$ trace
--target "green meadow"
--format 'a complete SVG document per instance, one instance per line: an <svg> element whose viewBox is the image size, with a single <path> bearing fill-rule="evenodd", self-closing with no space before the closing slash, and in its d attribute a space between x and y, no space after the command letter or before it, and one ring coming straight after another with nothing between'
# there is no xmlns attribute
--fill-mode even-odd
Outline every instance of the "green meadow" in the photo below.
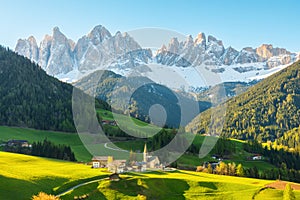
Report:
<svg viewBox="0 0 300 200"><path fill-rule="evenodd" d="M0 199L29 199L32 195L42 191L53 194L57 194L81 182L88 180L107 176L107 172L92 169L91 166L82 164L75 163L43 158L18 154L4 152L0 152Z"/></svg>
<svg viewBox="0 0 300 200"><path fill-rule="evenodd" d="M61 199L74 199L74 197L88 196L88 199L187 199L252 199L253 195L257 199L282 199L283 190L267 189L260 192L261 189L274 181L246 178L216 175L189 171L178 170L171 172L164 172L160 171L140 173L128 173L120 175L121 181L100 180L96 182L79 187L62 196ZM0 199L30 199L32 195L36 194L41 191L51 194L57 195L79 184L108 177L109 173L104 170L98 169L93 169L88 165L36 157L12 153L0 152ZM300 192L294 191L297 198L300 198Z"/></svg>
<svg viewBox="0 0 300 200"><path fill-rule="evenodd" d="M0 141L7 141L11 139L24 139L30 141L28 142L41 141L46 138L51 141L57 144L65 144L70 145L75 154L78 161L82 161L86 162L90 160L92 156L89 152L85 147L79 137L77 133L69 133L39 130L23 128L0 126ZM257 166L259 170L269 169L275 167L270 164L266 162L262 161L249 161L244 159L250 155L250 154L242 150L243 141L237 140L230 140L234 142L237 150L235 154L229 159L224 162L229 162L242 163L244 167L250 167ZM200 165L206 161L212 161L211 154L201 159L196 155L187 154L183 154L177 161L179 166L188 167L194 167ZM108 142L107 147L117 148L130 151L131 150L139 152L142 152L145 144L144 140L136 140L132 141L128 141L109 143ZM125 158L129 157L129 153L122 151L117 151L105 148L104 144L99 144L93 147L99 149L100 155L111 155L117 158ZM193 142L196 145L201 145L205 136L196 135Z"/></svg>

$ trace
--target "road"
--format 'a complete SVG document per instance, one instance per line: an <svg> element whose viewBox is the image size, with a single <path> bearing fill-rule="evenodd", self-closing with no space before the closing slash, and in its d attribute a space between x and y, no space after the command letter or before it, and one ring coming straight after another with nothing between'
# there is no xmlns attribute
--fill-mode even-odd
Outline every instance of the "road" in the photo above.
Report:
<svg viewBox="0 0 300 200"><path fill-rule="evenodd" d="M108 149L116 151L128 152L130 151L126 150L118 148L109 147L107 142L106 144L105 142L104 146L107 150ZM109 143L111 143L110 141Z"/></svg>
<svg viewBox="0 0 300 200"><path fill-rule="evenodd" d="M83 183L77 185L72 187L65 191L57 195L56 196L56 197L60 197L63 196L69 192L82 186L97 182L101 181L105 179L107 179L107 177L105 178L99 179L90 181Z"/></svg>

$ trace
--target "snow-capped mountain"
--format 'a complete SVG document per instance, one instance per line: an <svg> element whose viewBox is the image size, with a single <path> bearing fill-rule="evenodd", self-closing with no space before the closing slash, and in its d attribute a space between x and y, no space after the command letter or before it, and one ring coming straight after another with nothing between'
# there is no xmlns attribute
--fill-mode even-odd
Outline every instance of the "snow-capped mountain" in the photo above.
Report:
<svg viewBox="0 0 300 200"><path fill-rule="evenodd" d="M76 43L69 39L55 26L52 36L46 35L38 47L35 37L31 36L27 39L19 39L15 51L37 63L49 74L55 76L63 81L74 82L89 74L101 69L109 69L124 76L145 76L160 84L164 84L171 88L178 89L188 89L218 84L222 82L237 81L248 82L254 79L262 79L276 72L299 59L299 54L292 53L282 48L275 48L271 45L264 44L257 48L246 47L239 51L231 47L225 48L222 41L212 36L206 37L204 33L199 33L194 40L192 36L185 37L187 39L180 41L176 38L170 38L169 44L162 44L161 48L154 52L149 49L143 49L127 32L123 33L117 32L114 36L104 27L100 25L94 28L91 32L79 39ZM219 77L213 81L199 79L200 76L209 77Z"/></svg>
<svg viewBox="0 0 300 200"><path fill-rule="evenodd" d="M164 44L161 49L158 50L156 57L157 63L168 65L173 65L182 67L187 66L198 66L204 64L204 65L215 66L227 65L252 63L265 62L267 68L271 68L276 67L280 65L285 65L290 63L295 60L296 54L290 52L285 49L281 48L275 48L271 45L264 44L259 47L255 49L249 47L243 48L240 52L231 47L225 48L222 41L217 39L212 36L208 36L206 43L206 38L204 33L199 33L195 40L193 40L192 36L188 36L186 40L179 42L176 38L172 38L170 42L167 47ZM189 61L188 63L184 63L183 60Z"/></svg>
<svg viewBox="0 0 300 200"><path fill-rule="evenodd" d="M48 74L56 76L63 74L66 74L74 70L84 71L91 70L107 65L117 58L129 52L141 49L141 47L126 33L121 34L119 31L113 36L102 26L96 26L90 33L79 39L77 43L75 43L69 39L62 33L60 31L58 27L54 27L52 36L46 35L44 39L41 42L39 47L37 46L35 38L32 36L24 40L20 39L17 44L15 50L19 54L24 56L39 64Z"/></svg>

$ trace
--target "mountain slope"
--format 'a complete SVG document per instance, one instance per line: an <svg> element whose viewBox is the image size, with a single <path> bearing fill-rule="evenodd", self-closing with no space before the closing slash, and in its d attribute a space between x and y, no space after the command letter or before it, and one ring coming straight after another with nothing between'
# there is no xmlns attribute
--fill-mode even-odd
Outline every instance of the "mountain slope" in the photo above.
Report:
<svg viewBox="0 0 300 200"><path fill-rule="evenodd" d="M129 114L134 117L147 122L153 121L151 122L159 126L164 125L171 127L177 127L185 125L199 113L209 108L212 104L208 101L195 101L193 97L172 90L162 85L154 83L153 81L145 77L137 77L133 76L127 77L122 76L110 71L99 70L83 78L75 84L75 86L97 98L110 104L113 110L121 111L125 114ZM152 106L157 104L161 105L164 109L166 113L166 123L162 125L163 116L162 109L157 107L153 114L151 120L149 112L150 112Z"/></svg>
<svg viewBox="0 0 300 200"><path fill-rule="evenodd" d="M63 83L56 79L47 75L41 68L27 59L5 48L0 46L0 124L4 125L25 127L29 127L39 129L57 130L66 131L75 131L72 115L72 104L71 100L73 88L70 84Z"/></svg>
<svg viewBox="0 0 300 200"><path fill-rule="evenodd" d="M206 111L195 118L186 128L186 130L210 134L210 133L215 132L220 133L229 137L244 139L256 139L260 141L277 140L277 143L294 148L299 148L298 145L300 142L299 132L296 128L300 127L300 75L299 71L300 67L300 62L297 62L260 82L249 89L244 93L231 99L215 108ZM225 106L226 108L225 124L222 131L220 130L221 126L218 125L223 116L217 115L221 113L221 108ZM207 129L210 122L211 113L216 113L213 125L211 130ZM295 136L293 138L290 133L294 129ZM287 137L287 133L289 133L290 137Z"/></svg>

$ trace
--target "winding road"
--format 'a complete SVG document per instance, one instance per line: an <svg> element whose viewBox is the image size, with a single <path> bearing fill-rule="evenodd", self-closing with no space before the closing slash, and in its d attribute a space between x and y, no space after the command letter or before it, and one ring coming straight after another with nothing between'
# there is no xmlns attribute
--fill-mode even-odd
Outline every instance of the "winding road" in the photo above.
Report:
<svg viewBox="0 0 300 200"><path fill-rule="evenodd" d="M63 196L69 192L82 186L97 182L101 181L102 180L107 179L107 177L105 178L99 179L90 181L83 183L77 185L72 187L65 191L57 195L56 196L56 197L60 197Z"/></svg>
<svg viewBox="0 0 300 200"><path fill-rule="evenodd" d="M116 151L128 152L130 151L118 148L109 147L108 144L108 142L103 145L105 146L104 147L107 149L113 150ZM109 143L113 143L111 142L109 142Z"/></svg>

